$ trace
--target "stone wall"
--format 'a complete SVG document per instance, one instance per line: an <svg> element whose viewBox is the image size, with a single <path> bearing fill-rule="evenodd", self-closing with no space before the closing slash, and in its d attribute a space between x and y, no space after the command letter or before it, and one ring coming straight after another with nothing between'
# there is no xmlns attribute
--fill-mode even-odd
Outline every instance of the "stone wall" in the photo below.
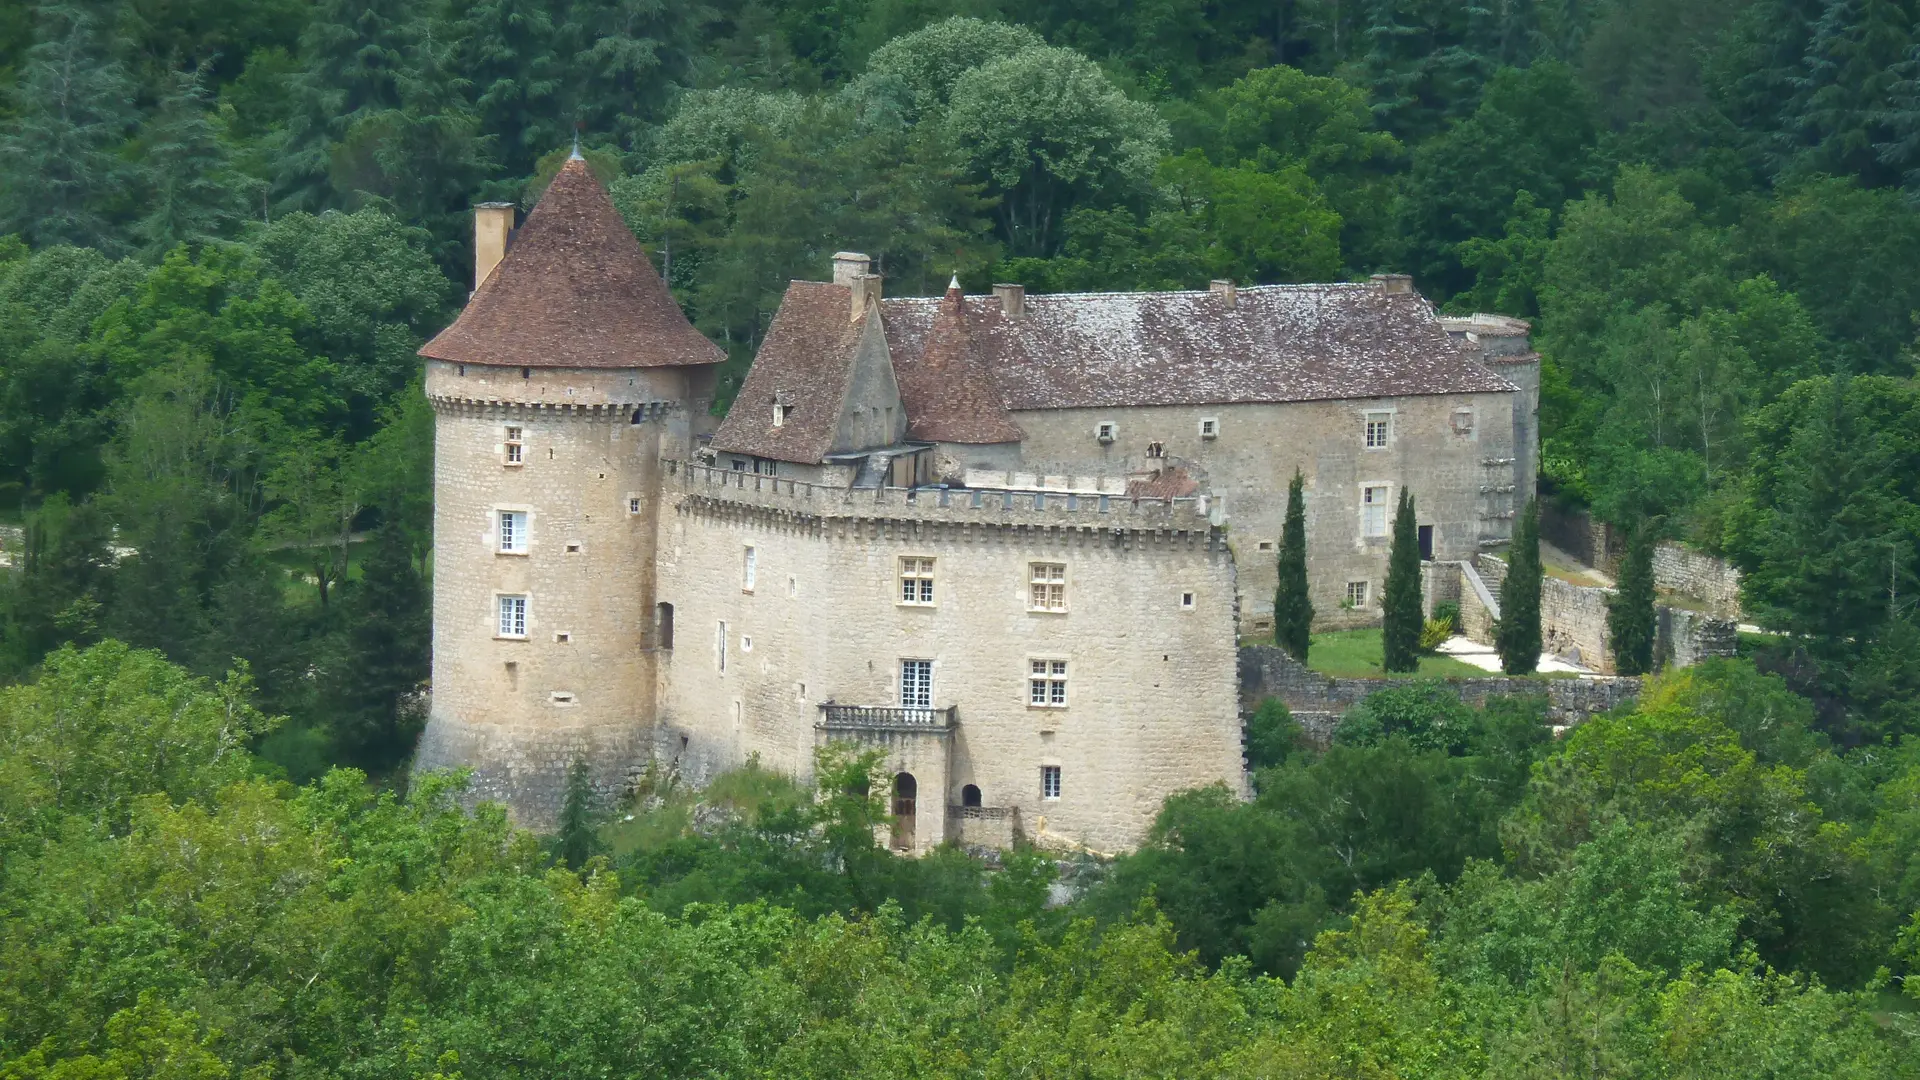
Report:
<svg viewBox="0 0 1920 1080"><path fill-rule="evenodd" d="M1656 546L1653 555L1653 571L1657 589L1691 599L1703 605L1708 614L1737 622L1741 616L1739 571L1718 557L1694 550L1678 543L1662 542Z"/></svg>
<svg viewBox="0 0 1920 1080"><path fill-rule="evenodd" d="M1235 670L1235 570L1232 554L1196 499L1168 503L1013 493L814 489L789 481L672 464L659 548L658 600L674 605L675 647L659 651L660 744L694 784L757 753L765 766L809 776L824 704L898 706L901 660L932 660L933 706L957 709L944 763L933 745L888 745L887 768L914 774L918 789L918 848L943 832L933 810L960 804L964 785L979 786L985 808L1015 811L1026 836L1040 845L1111 852L1136 846L1168 794L1216 782L1240 785L1242 766ZM1067 662L1068 707L1030 707L1029 666L1036 658ZM1034 561L1065 565L1067 612L1030 611L1029 582ZM899 560L904 557L934 560L935 601L929 605L900 603ZM1042 797L1042 766L1062 769L1060 798ZM991 825L960 818L964 843ZM743 581L744 551L754 549L755 580Z"/></svg>
<svg viewBox="0 0 1920 1080"><path fill-rule="evenodd" d="M1656 608L1657 632L1655 651L1656 664L1661 666L1688 667L1710 658L1736 655L1738 650L1737 624L1730 620L1685 609L1662 605Z"/></svg>
<svg viewBox="0 0 1920 1080"><path fill-rule="evenodd" d="M1541 606L1543 651L1607 674L1616 670L1610 648L1607 603L1614 589L1578 586L1549 576L1543 580ZM1685 667L1711 656L1731 656L1737 652L1736 626L1730 619L1657 604L1656 664ZM1473 564L1457 564L1469 587L1462 588L1462 634L1477 642L1492 645L1492 620L1498 617L1497 594L1506 574L1507 564L1496 556L1482 554ZM1491 604L1482 603L1470 579L1477 576L1496 600Z"/></svg>
<svg viewBox="0 0 1920 1080"><path fill-rule="evenodd" d="M1297 468L1305 478L1308 571L1318 630L1377 625L1390 538L1362 536L1362 490L1369 485L1387 486L1387 520L1403 486L1416 495L1420 524L1432 526L1433 556L1444 561L1472 558L1485 545L1510 536L1514 506L1514 393L1494 393L1286 403L1060 410L1016 414L1025 435L1022 469L1031 473L1120 477L1178 464L1218 498L1213 513L1226 526L1240 570L1241 633L1248 636L1271 632L1277 544L1285 516L1288 481ZM1391 412L1391 436L1387 448L1365 447L1365 420L1369 412ZM1366 581L1369 601L1359 609L1342 608L1348 584ZM1095 439L1098 424L1113 422L1117 436L1108 444ZM1202 436L1201 420L1216 420L1214 437ZM1157 444L1163 456L1149 457L1149 447Z"/></svg>
<svg viewBox="0 0 1920 1080"><path fill-rule="evenodd" d="M1607 524L1584 511L1564 509L1549 499L1543 498L1540 503L1540 532L1543 540L1583 563L1611 576L1617 572L1619 559L1624 555L1624 536Z"/></svg>
<svg viewBox="0 0 1920 1080"><path fill-rule="evenodd" d="M1324 746L1344 712L1371 695L1404 682L1390 679L1336 679L1315 672L1275 646L1243 646L1239 651L1240 706L1248 714L1267 698L1280 698L1316 742ZM1490 696L1546 694L1549 720L1556 725L1571 726L1637 698L1643 682L1637 677L1523 678L1493 676L1436 680L1470 705L1482 706Z"/></svg>

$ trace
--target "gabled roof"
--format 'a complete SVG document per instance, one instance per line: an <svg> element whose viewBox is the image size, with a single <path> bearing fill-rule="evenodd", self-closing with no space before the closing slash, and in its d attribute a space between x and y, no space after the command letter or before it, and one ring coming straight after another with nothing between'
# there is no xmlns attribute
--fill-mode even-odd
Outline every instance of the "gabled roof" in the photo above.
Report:
<svg viewBox="0 0 1920 1080"><path fill-rule="evenodd" d="M1414 292L1392 293L1378 283L1251 286L1238 289L1233 302L1211 291L1028 295L1022 316L1010 317L992 299L967 300L960 316L969 371L987 372L1003 407L1014 412L1049 409L1301 401L1478 392L1512 392L1515 388L1444 331L1430 303ZM881 302L896 365L904 369L924 360L945 337L934 333L945 298L897 298ZM904 378L916 384L915 399L930 400L924 384Z"/></svg>
<svg viewBox="0 0 1920 1080"><path fill-rule="evenodd" d="M789 286L730 410L711 441L714 450L801 463L818 463L830 450L863 334L872 313L850 322L852 296L849 287L793 280ZM774 404L793 407L781 425L773 424Z"/></svg>
<svg viewBox="0 0 1920 1080"><path fill-rule="evenodd" d="M503 260L476 292L455 322L418 351L421 356L445 361L515 367L640 368L714 364L725 358L721 350L692 327L584 161L567 161L516 235Z"/></svg>
<svg viewBox="0 0 1920 1080"><path fill-rule="evenodd" d="M891 320L885 320L890 350L908 420L908 439L964 444L993 444L1019 442L1024 434L1009 414L1000 389L971 341L968 308L989 305L998 311L1000 302L990 297L966 300L956 285L935 302L931 319L914 323L926 331L920 339L904 328L896 330Z"/></svg>

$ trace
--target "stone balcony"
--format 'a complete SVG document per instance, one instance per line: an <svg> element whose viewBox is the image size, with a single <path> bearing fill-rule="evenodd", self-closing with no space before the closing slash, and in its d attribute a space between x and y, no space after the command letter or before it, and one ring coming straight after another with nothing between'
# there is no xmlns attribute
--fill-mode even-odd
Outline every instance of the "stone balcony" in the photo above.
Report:
<svg viewBox="0 0 1920 1080"><path fill-rule="evenodd" d="M943 735L951 732L956 723L956 707L926 708L844 705L830 701L820 704L821 718L816 724L817 729L830 732L906 732Z"/></svg>

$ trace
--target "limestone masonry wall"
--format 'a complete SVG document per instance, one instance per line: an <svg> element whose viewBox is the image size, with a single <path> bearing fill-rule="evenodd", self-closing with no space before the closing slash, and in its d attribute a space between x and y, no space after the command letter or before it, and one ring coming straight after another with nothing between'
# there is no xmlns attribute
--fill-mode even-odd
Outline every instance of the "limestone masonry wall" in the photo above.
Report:
<svg viewBox="0 0 1920 1080"><path fill-rule="evenodd" d="M1335 679L1313 671L1276 646L1243 646L1239 651L1240 704L1243 712L1252 712L1265 698L1280 698L1317 743L1324 746L1331 738L1332 730L1348 709L1375 693L1396 685L1397 679ZM1482 678L1453 678L1437 681L1470 705L1482 706L1489 697L1505 695L1547 695L1548 717L1554 724L1571 726L1637 698L1643 681L1634 677L1531 678L1490 676Z"/></svg>
<svg viewBox="0 0 1920 1080"><path fill-rule="evenodd" d="M1663 542L1655 546L1652 559L1656 588L1702 602L1709 614L1738 622L1741 616L1739 571L1718 557L1694 550L1678 543Z"/></svg>
<svg viewBox="0 0 1920 1080"><path fill-rule="evenodd" d="M1112 500L1019 496L1012 507L996 493L953 492L944 507L938 492L838 491L670 463L659 545L658 602L673 605L674 643L659 654L659 748L684 776L697 782L756 755L768 766L808 777L824 705L900 706L902 660L932 661L932 707L955 709L955 727L861 737L886 752L889 771L912 773L918 788L914 848L921 851L947 835L946 808L960 806L966 784L980 788L983 813L954 816L954 831L968 842L1015 827L1041 844L1115 852L1137 844L1168 794L1214 782L1241 783L1240 727L1235 690L1235 572L1232 554L1198 507ZM1031 707L1028 681L1033 660L1066 662L1067 707ZM1065 566L1066 612L1030 611L1030 579L1034 562ZM934 603L901 603L900 559L933 560ZM1042 767L1062 770L1058 799L1042 792Z"/></svg>

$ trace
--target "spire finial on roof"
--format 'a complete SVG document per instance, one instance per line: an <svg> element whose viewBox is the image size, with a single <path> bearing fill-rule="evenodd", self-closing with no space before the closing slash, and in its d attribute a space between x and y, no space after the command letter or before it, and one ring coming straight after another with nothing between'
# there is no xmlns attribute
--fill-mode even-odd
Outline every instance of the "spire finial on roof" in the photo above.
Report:
<svg viewBox="0 0 1920 1080"><path fill-rule="evenodd" d="M951 291L957 291L962 288L958 280L957 273L952 275L948 288Z"/></svg>

